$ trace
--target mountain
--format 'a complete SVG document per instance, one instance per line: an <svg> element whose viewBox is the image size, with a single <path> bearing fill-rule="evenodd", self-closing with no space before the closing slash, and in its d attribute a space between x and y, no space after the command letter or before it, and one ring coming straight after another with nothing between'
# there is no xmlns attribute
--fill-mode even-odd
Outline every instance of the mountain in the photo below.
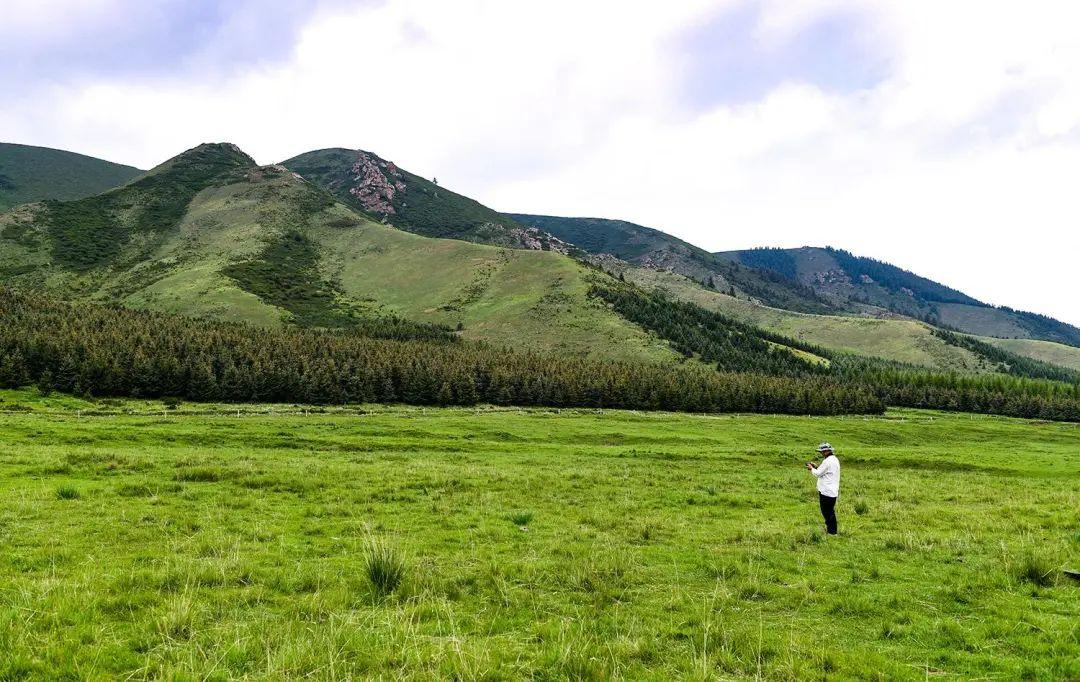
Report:
<svg viewBox="0 0 1080 682"><path fill-rule="evenodd" d="M558 250L513 248L419 235L382 221L402 214L387 212L381 217L341 201L321 185L282 165L260 166L233 144L200 144L125 185L89 198L24 204L0 216L0 283L68 298L199 317L244 321L266 327L290 326L394 330L414 325L412 335L456 333L460 337L516 348L552 351L576 356L635 361L700 362L728 342L688 343L698 333L695 311L683 309L680 323L659 316L663 302L641 302L642 292L655 292L770 332L766 346L792 350L812 362L826 361L816 348L929 368L981 373L996 371L1005 357L942 335L920 320L834 314L845 301L788 281L788 275L704 252L663 233L618 221L522 218L502 225L539 222L530 234L559 232L553 243L567 245L572 238L605 255L583 256L576 246ZM406 187L479 214L491 210L420 180ZM1069 356L1051 346L1002 350L1048 360ZM764 305L772 300L825 311L831 314L814 314ZM409 177L373 156L383 177ZM937 293L968 306L962 294ZM728 324L717 317L706 322L716 329ZM728 339L754 334L734 328ZM437 214L427 224L437 232ZM450 210L451 225L462 215Z"/></svg>
<svg viewBox="0 0 1080 682"><path fill-rule="evenodd" d="M898 315L924 321L936 326L985 337L1041 340L1080 347L1080 328L1037 314L988 305L960 291L884 262L854 255L842 249L805 247L796 249L767 248L711 253L659 230L619 220L547 216L510 213L511 217L523 224L539 228L591 254L594 262L614 273L623 270L612 258L650 270L671 272L689 278L705 288L780 310L829 315L854 315L883 318ZM655 279L643 272L635 278L639 281ZM1039 352L1028 345L1025 352Z"/></svg>
<svg viewBox="0 0 1080 682"><path fill-rule="evenodd" d="M735 297L700 286L696 281L669 271L624 265L612 270L622 279L648 290L660 291L674 299L692 304L801 342L869 358L880 358L895 362L950 371L979 372L986 370L986 363L969 350L951 345L934 334L934 328L921 321L894 316L885 319L851 315L802 313L764 305L744 298Z"/></svg>
<svg viewBox="0 0 1080 682"><path fill-rule="evenodd" d="M612 278L568 256L552 251L514 249L416 235L376 221L281 165L260 167L233 144L205 144L183 153L123 187L85 199L27 204L0 216L0 280L19 288L51 293L74 301L101 301L129 307L274 326L347 327L400 318L461 329L460 336L518 348L552 350L576 355L640 361L683 361L666 343L626 320L588 294L595 280Z"/></svg>
<svg viewBox="0 0 1080 682"><path fill-rule="evenodd" d="M71 152L48 148L0 142L0 211L22 203L51 199L69 200L97 194L127 182L144 172L139 169Z"/></svg>
<svg viewBox="0 0 1080 682"><path fill-rule="evenodd" d="M804 312L823 313L833 311L834 307L811 289L770 271L744 266L734 260L717 256L659 230L619 220L548 216L510 213L510 217L525 225L540 229L601 259L599 263L604 266L604 257L611 256L628 263L646 268L671 271L699 282L709 288L758 301L770 306Z"/></svg>
<svg viewBox="0 0 1080 682"><path fill-rule="evenodd" d="M587 251L605 270L648 289L658 289L679 300L690 302L780 334L828 348L922 366L961 371L983 371L987 363L967 348L955 346L935 335L932 323L971 333L992 344L997 336L1046 339L1058 343L1013 345L1004 349L1027 357L1071 368L1075 359L1062 343L1076 345L1074 328L1049 318L990 307L956 290L895 267L834 249L759 249L711 254L661 231L618 220L509 214L523 224L536 226Z"/></svg>
<svg viewBox="0 0 1080 682"><path fill-rule="evenodd" d="M802 247L794 249L762 248L716 254L744 265L777 273L787 280L810 288L838 308L872 313L885 311L925 320L933 324L971 334L1001 338L1038 339L1080 347L1080 328L1037 314L991 306L959 291L884 262L854 255L846 251L833 248Z"/></svg>
<svg viewBox="0 0 1080 682"><path fill-rule="evenodd" d="M308 152L284 161L282 165L326 189L340 201L362 212L370 218L423 236L456 239L505 247L568 253L570 246L537 228L523 226L511 218L486 207L474 200L451 191L366 151L333 148Z"/></svg>

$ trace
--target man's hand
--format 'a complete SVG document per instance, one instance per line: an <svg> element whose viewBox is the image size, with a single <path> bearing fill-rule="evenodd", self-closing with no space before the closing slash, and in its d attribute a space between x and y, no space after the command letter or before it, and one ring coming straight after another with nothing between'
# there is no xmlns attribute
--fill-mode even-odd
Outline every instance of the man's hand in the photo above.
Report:
<svg viewBox="0 0 1080 682"><path fill-rule="evenodd" d="M807 462L806 466L807 470L810 470L817 467L816 463L812 461L808 462Z"/></svg>

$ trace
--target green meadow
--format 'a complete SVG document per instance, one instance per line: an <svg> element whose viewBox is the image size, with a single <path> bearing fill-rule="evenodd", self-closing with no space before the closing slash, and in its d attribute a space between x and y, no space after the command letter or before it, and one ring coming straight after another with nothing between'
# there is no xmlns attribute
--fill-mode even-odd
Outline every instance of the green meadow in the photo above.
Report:
<svg viewBox="0 0 1080 682"><path fill-rule="evenodd" d="M1061 572L1080 563L1080 426L903 409L878 417L827 418L477 408L241 406L79 399L28 391L0 391L0 679L286 679L927 679L1080 679L1080 586ZM823 536L813 478L802 468L820 439L836 444L843 468L839 537Z"/></svg>

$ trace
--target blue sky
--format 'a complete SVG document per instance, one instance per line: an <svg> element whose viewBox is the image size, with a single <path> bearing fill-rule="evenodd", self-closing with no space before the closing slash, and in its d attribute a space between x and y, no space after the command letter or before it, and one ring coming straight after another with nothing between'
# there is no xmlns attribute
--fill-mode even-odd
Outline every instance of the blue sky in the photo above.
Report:
<svg viewBox="0 0 1080 682"><path fill-rule="evenodd" d="M1043 312L1080 324L1080 301L1072 268L1080 247L1076 178L1080 163L1080 11L1068 2L1005 3L842 0L767 1L685 0L670 3L396 0L6 0L0 31L0 139L69 149L147 167L205 140L232 140L265 164L317 147L364 147L503 210L617 217L660 228L709 249L830 244L897 263L991 302Z"/></svg>

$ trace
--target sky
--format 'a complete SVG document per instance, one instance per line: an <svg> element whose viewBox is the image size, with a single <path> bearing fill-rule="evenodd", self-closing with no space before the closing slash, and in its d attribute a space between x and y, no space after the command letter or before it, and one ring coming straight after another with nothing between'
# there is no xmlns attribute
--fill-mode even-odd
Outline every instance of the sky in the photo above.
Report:
<svg viewBox="0 0 1080 682"><path fill-rule="evenodd" d="M0 42L0 140L66 149L147 168L203 141L233 141L262 163L274 163L313 148L363 148L502 211L619 218L658 228L712 251L767 246L830 245L894 263L991 303L1039 312L1080 325L1080 101L1080 3L892 0L670 0L663 2L600 0L5 0Z"/></svg>

